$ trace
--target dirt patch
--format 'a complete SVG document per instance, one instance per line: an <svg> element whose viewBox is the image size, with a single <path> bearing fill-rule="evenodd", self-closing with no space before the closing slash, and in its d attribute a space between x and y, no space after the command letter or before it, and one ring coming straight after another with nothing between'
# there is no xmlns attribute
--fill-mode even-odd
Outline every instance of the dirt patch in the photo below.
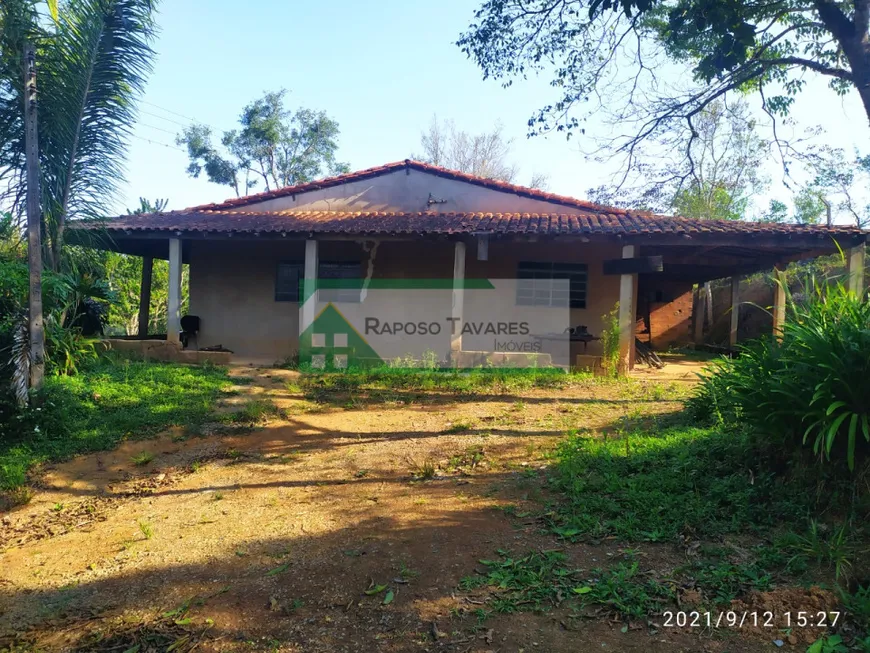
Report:
<svg viewBox="0 0 870 653"><path fill-rule="evenodd" d="M757 615L758 623L753 619L745 625L747 630L757 635L769 636L778 629L783 633L782 638L792 644L812 643L824 635L837 614L840 619L844 619L839 600L833 592L817 587L803 588L785 587L780 589L764 592L752 592L745 599L732 602L731 610L740 616L746 613Z"/></svg>
<svg viewBox="0 0 870 653"><path fill-rule="evenodd" d="M246 434L172 432L149 442L127 442L115 451L82 457L44 471L32 502L2 518L0 563L0 646L14 644L45 650L172 650L385 651L513 652L598 650L625 651L761 651L772 645L730 633L711 636L613 620L606 611L578 619L556 609L539 614L494 615L482 623L480 598L457 590L462 579L498 550L525 551L562 547L578 566L594 569L622 551L617 543L567 545L542 532L540 520L521 516L546 502L546 454L570 431L608 432L630 420L655 419L680 409L677 391L657 383L590 384L554 390L452 396L411 393L400 397L318 403L298 392L292 372L240 368L234 374L246 377L226 410L241 409L245 400L267 398L285 411ZM652 566L670 566L676 553L662 545L635 552Z"/></svg>

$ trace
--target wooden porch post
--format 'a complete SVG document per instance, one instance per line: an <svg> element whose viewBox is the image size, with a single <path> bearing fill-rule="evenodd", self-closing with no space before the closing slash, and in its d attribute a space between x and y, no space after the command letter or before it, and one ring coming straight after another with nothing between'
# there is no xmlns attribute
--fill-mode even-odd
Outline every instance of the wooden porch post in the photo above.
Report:
<svg viewBox="0 0 870 653"><path fill-rule="evenodd" d="M464 242L458 241L455 243L454 258L452 301L451 321L452 325L451 340L451 358L455 366L459 360L459 353L462 349L462 337L461 333L464 303L465 260L466 246Z"/></svg>
<svg viewBox="0 0 870 653"><path fill-rule="evenodd" d="M740 276L733 276L731 279L731 300L730 323L729 344L731 348L735 347L737 343L739 321L738 323L739 313L739 292Z"/></svg>
<svg viewBox="0 0 870 653"><path fill-rule="evenodd" d="M632 368L632 353L635 335L636 275L630 274L621 274L620 279L619 312L618 316L620 333L619 338L619 368L621 373L626 373ZM622 258L635 258L635 246L628 245L622 247Z"/></svg>
<svg viewBox="0 0 870 653"><path fill-rule="evenodd" d="M141 339L147 338L148 332L151 291L153 268L153 257L147 256L142 257L142 269L139 304L138 327L137 335Z"/></svg>
<svg viewBox="0 0 870 653"><path fill-rule="evenodd" d="M773 322L773 332L777 339L781 339L782 335L782 331L785 320L786 296L784 284L786 283L784 273L778 268L774 268L774 278L775 282L774 291Z"/></svg>
<svg viewBox="0 0 870 653"><path fill-rule="evenodd" d="M169 278L167 324L167 342L180 344L181 292L182 263L181 242L180 238L169 238Z"/></svg>
<svg viewBox="0 0 870 653"><path fill-rule="evenodd" d="M693 295L693 341L696 346L702 344L703 340L703 331L705 318L706 300L704 295L703 284L699 283L695 289Z"/></svg>
<svg viewBox="0 0 870 653"><path fill-rule="evenodd" d="M857 294L860 298L865 299L864 282L865 250L866 246L863 243L848 250L847 259L848 280L847 285L849 292Z"/></svg>

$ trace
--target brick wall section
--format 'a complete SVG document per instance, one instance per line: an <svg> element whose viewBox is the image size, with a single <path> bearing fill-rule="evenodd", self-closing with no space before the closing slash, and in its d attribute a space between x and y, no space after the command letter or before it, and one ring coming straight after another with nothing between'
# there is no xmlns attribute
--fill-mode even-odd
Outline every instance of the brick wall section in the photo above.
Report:
<svg viewBox="0 0 870 653"><path fill-rule="evenodd" d="M659 351L674 347L683 346L691 343L692 303L692 285L684 282L662 281L652 278L642 278L639 290L638 299L636 333L639 340L648 344L654 349Z"/></svg>
<svg viewBox="0 0 870 653"><path fill-rule="evenodd" d="M649 306L649 320L650 342L653 348L657 350L663 350L673 346L681 346L690 342L691 338L690 332L692 312L692 292L688 291L668 303L651 302Z"/></svg>

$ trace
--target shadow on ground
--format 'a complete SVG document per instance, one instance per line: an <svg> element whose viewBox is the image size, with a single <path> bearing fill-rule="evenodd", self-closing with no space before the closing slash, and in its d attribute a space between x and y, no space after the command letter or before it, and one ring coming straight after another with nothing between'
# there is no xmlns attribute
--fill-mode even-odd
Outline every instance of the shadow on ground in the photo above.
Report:
<svg viewBox="0 0 870 653"><path fill-rule="evenodd" d="M497 615L479 624L475 611L487 608L486 596L473 598L456 589L462 577L472 573L481 558L491 557L496 549L520 551L554 547L554 542L492 510L461 510L411 520L386 516L355 520L332 532L250 538L243 551L229 547L193 564L153 564L145 554L138 566L97 578L71 582L64 586L21 591L7 584L0 589L3 623L25 634L7 637L6 644L26 642L46 649L125 650L154 637L191 637L200 650L280 650L313 652L392 651L576 651L599 650L631 651L724 650L713 640L681 632L656 633L644 627L622 632L622 622L597 619L567 631L563 623L567 611L564 606L540 615ZM577 544L567 551L578 566L588 568L603 551ZM727 651L752 651L764 648L732 641Z"/></svg>

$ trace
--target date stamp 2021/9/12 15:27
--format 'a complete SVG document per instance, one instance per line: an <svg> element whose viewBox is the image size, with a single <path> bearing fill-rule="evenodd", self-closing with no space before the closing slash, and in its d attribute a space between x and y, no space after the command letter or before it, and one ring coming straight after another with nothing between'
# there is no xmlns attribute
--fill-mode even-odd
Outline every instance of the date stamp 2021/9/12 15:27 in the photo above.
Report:
<svg viewBox="0 0 870 653"><path fill-rule="evenodd" d="M784 628L831 628L835 626L840 617L840 612L832 612L790 611L777 614L771 611L732 611L712 612L690 611L666 611L662 613L663 627L687 628L727 628L758 627L775 629Z"/></svg>

